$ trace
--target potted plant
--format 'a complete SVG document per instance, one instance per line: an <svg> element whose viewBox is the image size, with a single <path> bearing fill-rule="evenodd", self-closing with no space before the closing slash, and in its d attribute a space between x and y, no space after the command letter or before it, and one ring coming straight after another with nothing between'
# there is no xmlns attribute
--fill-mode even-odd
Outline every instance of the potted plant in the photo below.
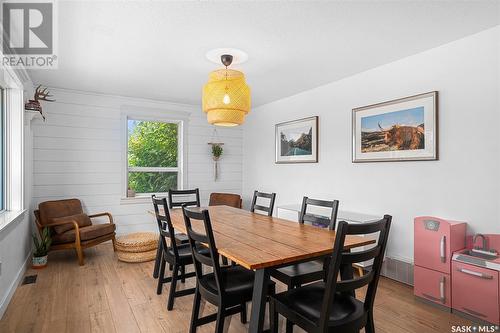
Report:
<svg viewBox="0 0 500 333"><path fill-rule="evenodd" d="M36 234L32 234L34 245L34 249L33 253L32 264L33 268L37 269L44 268L47 264L47 254L52 242L49 228L45 227L42 231L39 238Z"/></svg>

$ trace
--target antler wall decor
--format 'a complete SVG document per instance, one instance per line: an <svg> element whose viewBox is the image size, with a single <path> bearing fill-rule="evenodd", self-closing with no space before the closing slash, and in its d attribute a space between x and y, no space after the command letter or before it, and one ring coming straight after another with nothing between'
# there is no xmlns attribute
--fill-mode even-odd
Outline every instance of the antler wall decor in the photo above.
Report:
<svg viewBox="0 0 500 333"><path fill-rule="evenodd" d="M44 121L46 119L43 113L42 108L40 101L54 102L56 100L47 98L52 96L48 90L48 88L42 88L42 85L39 85L35 90L34 99L30 99L29 101L25 103L25 110L36 111L40 113Z"/></svg>

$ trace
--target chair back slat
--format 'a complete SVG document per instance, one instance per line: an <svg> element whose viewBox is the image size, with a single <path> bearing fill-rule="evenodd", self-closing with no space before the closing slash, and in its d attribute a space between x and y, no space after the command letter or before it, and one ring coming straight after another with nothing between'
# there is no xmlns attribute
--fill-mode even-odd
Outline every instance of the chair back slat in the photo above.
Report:
<svg viewBox="0 0 500 333"><path fill-rule="evenodd" d="M382 226L377 222L371 222L373 223L368 223L358 224L354 223L348 224L348 228L347 233L350 235L362 235L371 234L379 232L383 230L383 226Z"/></svg>
<svg viewBox="0 0 500 333"><path fill-rule="evenodd" d="M381 249L380 245L370 249L357 252L346 253L342 255L342 264L349 264L358 263L366 261L373 259L378 256L381 250Z"/></svg>
<svg viewBox="0 0 500 333"><path fill-rule="evenodd" d="M168 191L168 202L171 209L175 207L189 206L193 206L200 207L200 199L199 188L189 190L174 190L172 189ZM184 198L188 195L189 199ZM195 196L193 201L192 196Z"/></svg>
<svg viewBox="0 0 500 333"><path fill-rule="evenodd" d="M330 226L331 221L329 218L317 215L309 214L305 214L302 219L303 223L304 222L314 223L327 226Z"/></svg>
<svg viewBox="0 0 500 333"><path fill-rule="evenodd" d="M254 193L251 206L250 211L253 212L257 211L266 212L268 216L272 216L274 208L276 193L268 193L260 192L256 190ZM258 198L262 198L269 199L267 207L262 204L257 204Z"/></svg>
<svg viewBox="0 0 500 333"><path fill-rule="evenodd" d="M302 206L299 218L299 223L309 222L328 226L328 230L334 230L335 228L338 211L339 201L337 200L330 201L314 199L309 198L305 196L303 198ZM327 208L331 208L330 216L322 216L314 214L307 213L309 206L323 207Z"/></svg>
<svg viewBox="0 0 500 333"><path fill-rule="evenodd" d="M219 254L216 246L208 210L199 208L182 206L182 208L188 237L194 261L195 271L198 281L199 281L203 278L204 274L202 267L204 265L213 268L213 272L216 282L219 295L225 291L221 287L223 284L221 270L219 262ZM200 224L203 226L205 234L201 234L200 231L196 231L192 228L194 223ZM208 247L209 255L200 252Z"/></svg>
<svg viewBox="0 0 500 333"><path fill-rule="evenodd" d="M336 289L337 292L345 292L355 290L363 287L370 283L373 279L373 271L370 271L362 276L347 280L339 281L337 282Z"/></svg>
<svg viewBox="0 0 500 333"><path fill-rule="evenodd" d="M171 249L174 254L175 260L179 260L179 255L177 245L175 238L175 231L173 225L171 221L168 207L166 198L158 198L154 195L152 195L152 200L153 204L159 232L162 237L161 238L162 245L165 252L169 257L171 253L167 250ZM170 242L170 246L166 243L165 238L168 238ZM161 206L163 210L163 214L159 211Z"/></svg>
<svg viewBox="0 0 500 333"><path fill-rule="evenodd" d="M361 224L349 224L345 221L341 221L337 229L332 255L328 266L325 293L320 314L319 327L320 331L327 331L328 324L332 307L336 296L340 293L345 293L354 294L354 290L368 285L364 301L364 311L373 311L373 306L382 264L388 238L392 217L386 214L382 219L376 222ZM351 253L344 251L344 244L347 235L373 234L379 232L377 244L370 249ZM341 267L350 267L351 263L365 261L373 258L373 264L370 272L360 277L338 280Z"/></svg>

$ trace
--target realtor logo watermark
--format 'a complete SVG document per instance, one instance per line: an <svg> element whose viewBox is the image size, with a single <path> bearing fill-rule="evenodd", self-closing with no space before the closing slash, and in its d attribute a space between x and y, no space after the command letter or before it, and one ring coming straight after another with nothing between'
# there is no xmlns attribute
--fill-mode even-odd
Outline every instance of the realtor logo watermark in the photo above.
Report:
<svg viewBox="0 0 500 333"><path fill-rule="evenodd" d="M2 1L2 26L3 30L2 45L2 65L17 68L23 67L27 69L57 69L57 40L56 17L55 12L56 6L54 1L34 1L30 2L6 1Z"/></svg>

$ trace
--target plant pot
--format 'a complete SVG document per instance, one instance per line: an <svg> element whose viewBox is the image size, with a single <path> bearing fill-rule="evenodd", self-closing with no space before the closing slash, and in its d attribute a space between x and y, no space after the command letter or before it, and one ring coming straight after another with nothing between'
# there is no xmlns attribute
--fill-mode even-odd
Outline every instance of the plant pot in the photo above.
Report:
<svg viewBox="0 0 500 333"><path fill-rule="evenodd" d="M33 257L32 260L32 267L35 269L41 269L46 267L47 265L47 261L48 257L46 254L45 256L39 257Z"/></svg>

